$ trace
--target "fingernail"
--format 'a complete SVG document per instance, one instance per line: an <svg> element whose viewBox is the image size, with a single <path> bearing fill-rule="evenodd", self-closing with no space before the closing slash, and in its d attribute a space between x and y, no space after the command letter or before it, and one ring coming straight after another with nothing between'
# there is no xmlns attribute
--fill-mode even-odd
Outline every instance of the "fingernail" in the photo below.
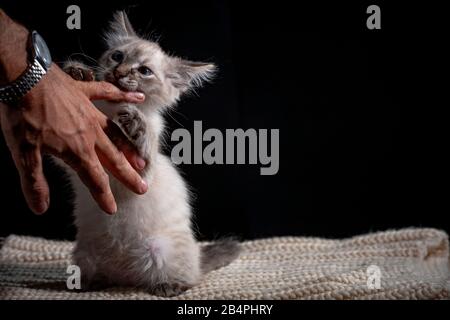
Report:
<svg viewBox="0 0 450 320"><path fill-rule="evenodd" d="M137 165L138 169L142 170L143 169L144 169L146 164L145 160L139 157L138 159L137 157Z"/></svg>
<svg viewBox="0 0 450 320"><path fill-rule="evenodd" d="M142 100L146 97L145 96L143 93L137 92L136 93L132 93L131 95L132 97L137 99Z"/></svg>
<svg viewBox="0 0 450 320"><path fill-rule="evenodd" d="M141 180L140 190L141 194L143 194L147 191L148 187L147 183L143 180Z"/></svg>
<svg viewBox="0 0 450 320"><path fill-rule="evenodd" d="M109 213L111 214L115 214L117 211L117 206L116 202L113 202L112 205L113 206L109 209L111 209Z"/></svg>
<svg viewBox="0 0 450 320"><path fill-rule="evenodd" d="M41 214L45 213L48 209L49 205L49 203L48 199L37 204L35 208L34 207L36 214Z"/></svg>

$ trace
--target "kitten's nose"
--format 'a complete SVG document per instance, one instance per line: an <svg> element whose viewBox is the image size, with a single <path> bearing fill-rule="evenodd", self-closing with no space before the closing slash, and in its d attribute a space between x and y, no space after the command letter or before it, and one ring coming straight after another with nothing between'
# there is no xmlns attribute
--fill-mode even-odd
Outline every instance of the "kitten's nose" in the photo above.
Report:
<svg viewBox="0 0 450 320"><path fill-rule="evenodd" d="M116 68L115 68L113 73L115 78L118 79L122 78L126 76L130 73L130 69L128 68L122 68L118 67Z"/></svg>

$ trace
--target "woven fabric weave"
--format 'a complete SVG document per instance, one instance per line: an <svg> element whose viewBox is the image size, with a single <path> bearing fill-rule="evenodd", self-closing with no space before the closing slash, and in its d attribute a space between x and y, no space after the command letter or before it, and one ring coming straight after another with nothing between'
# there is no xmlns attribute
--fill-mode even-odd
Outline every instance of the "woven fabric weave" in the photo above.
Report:
<svg viewBox="0 0 450 320"><path fill-rule="evenodd" d="M397 231L379 232L340 240L300 237L280 237L242 242L243 251L238 259L229 265L206 275L201 284L172 299L449 299L450 293L449 248L447 233L433 229L404 229ZM0 299L161 299L146 292L128 288L113 288L92 292L82 292L67 290L66 280L69 275L66 270L71 261L72 242L54 241L31 237L11 235L5 239L0 252ZM380 282L372 281L379 270Z"/></svg>

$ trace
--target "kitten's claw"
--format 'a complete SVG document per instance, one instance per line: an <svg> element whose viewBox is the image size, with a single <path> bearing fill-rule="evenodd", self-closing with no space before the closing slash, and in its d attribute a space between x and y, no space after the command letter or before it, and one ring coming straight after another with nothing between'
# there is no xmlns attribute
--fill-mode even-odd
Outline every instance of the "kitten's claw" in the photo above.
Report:
<svg viewBox="0 0 450 320"><path fill-rule="evenodd" d="M93 70L81 63L77 62L68 62L63 66L63 70L75 80L80 81L93 81L95 80L95 76Z"/></svg>
<svg viewBox="0 0 450 320"><path fill-rule="evenodd" d="M142 153L144 152L144 148L146 141L146 137L147 125L143 115L140 111L133 108L126 108L118 112L116 116L116 121L122 129L125 134L128 138L138 150Z"/></svg>

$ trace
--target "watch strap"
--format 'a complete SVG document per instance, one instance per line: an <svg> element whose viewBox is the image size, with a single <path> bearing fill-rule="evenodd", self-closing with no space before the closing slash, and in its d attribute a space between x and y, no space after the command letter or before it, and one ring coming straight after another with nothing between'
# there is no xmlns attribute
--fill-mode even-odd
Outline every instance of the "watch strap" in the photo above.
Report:
<svg viewBox="0 0 450 320"><path fill-rule="evenodd" d="M47 72L36 57L34 60L21 75L20 77L13 82L7 85L0 88L0 102L3 102L7 104L15 103L29 92L41 79Z"/></svg>

